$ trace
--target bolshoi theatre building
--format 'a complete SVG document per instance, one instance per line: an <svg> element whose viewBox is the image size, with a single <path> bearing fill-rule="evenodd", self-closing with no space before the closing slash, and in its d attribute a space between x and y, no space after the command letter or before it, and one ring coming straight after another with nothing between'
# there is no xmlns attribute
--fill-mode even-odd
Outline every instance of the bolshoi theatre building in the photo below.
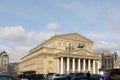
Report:
<svg viewBox="0 0 120 80"><path fill-rule="evenodd" d="M37 74L55 73L61 73L61 74L73 72L85 72L89 71L94 74L100 73L99 72L99 68L101 68L101 55L99 54L94 53L93 48L93 41L92 41L81 35L77 33L69 33L71 34L66 34L56 35L47 40L29 51L29 54L23 57L20 62L18 68L19 66L19 72L32 71L36 71Z"/></svg>

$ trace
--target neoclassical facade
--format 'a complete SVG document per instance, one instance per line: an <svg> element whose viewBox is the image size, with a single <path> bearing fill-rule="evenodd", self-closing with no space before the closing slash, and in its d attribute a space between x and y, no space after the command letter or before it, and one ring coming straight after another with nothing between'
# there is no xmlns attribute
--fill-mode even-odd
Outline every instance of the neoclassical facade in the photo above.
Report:
<svg viewBox="0 0 120 80"><path fill-rule="evenodd" d="M44 74L52 72L57 73L61 73L61 74L65 73L74 72L84 72L91 71L89 72L96 74L94 73L99 73L99 69L101 68L101 55L93 52L93 41L92 41L77 33L72 33L68 34L56 35L52 37L46 41L42 43L36 47L30 50L29 54L27 55L22 58L20 63L19 64L19 72L30 71L36 71L36 73L41 74L39 73L44 73Z"/></svg>

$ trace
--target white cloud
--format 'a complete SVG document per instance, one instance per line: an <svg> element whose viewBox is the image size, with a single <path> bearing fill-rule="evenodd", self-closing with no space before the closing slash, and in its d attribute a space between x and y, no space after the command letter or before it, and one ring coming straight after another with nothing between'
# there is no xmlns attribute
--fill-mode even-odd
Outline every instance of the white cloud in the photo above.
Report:
<svg viewBox="0 0 120 80"><path fill-rule="evenodd" d="M52 22L48 24L47 27L48 30L55 30L59 28L59 24L56 22Z"/></svg>
<svg viewBox="0 0 120 80"><path fill-rule="evenodd" d="M83 34L88 37L94 41L108 40L111 41L109 40L118 41L120 40L119 34L116 32L112 32L106 31L108 32L88 32Z"/></svg>
<svg viewBox="0 0 120 80"><path fill-rule="evenodd" d="M7 42L7 41L17 45L27 45L32 44L37 41L37 42L42 41L47 39L51 36L55 35L55 32L42 31L40 32L30 31L32 32L26 32L22 26L17 26L11 27L13 26L9 26L7 27L2 27L0 28L0 32L1 36L0 34L0 40L3 40ZM50 25L53 25L51 22ZM54 27L50 27L48 28L52 28ZM58 24L56 23L55 23L56 25Z"/></svg>
<svg viewBox="0 0 120 80"><path fill-rule="evenodd" d="M94 50L98 52L102 52L104 50L115 51L120 50L120 44L107 42L103 41L95 41L94 46Z"/></svg>
<svg viewBox="0 0 120 80"><path fill-rule="evenodd" d="M24 36L22 36L26 33L25 32L22 26L17 26L11 27L13 26L9 26L7 27L2 27L0 28L0 32L1 36L0 34L0 39L4 39L12 41L16 41L24 38Z"/></svg>
<svg viewBox="0 0 120 80"><path fill-rule="evenodd" d="M10 60L11 62L15 61L19 61L23 56L27 55L29 50L38 45L43 41L46 40L52 36L55 35L55 32L50 32L45 30L40 32L36 32L34 31L28 32L21 26L17 26L11 27L13 26L10 26L6 27L1 27L0 30L0 45L1 43L0 47L0 51L4 51L3 50L7 51L10 56ZM89 33L84 34L90 38L88 39L94 39L92 40L96 43L94 43L94 50L97 51L108 50L112 51L111 50L115 51L116 50L120 50L120 46L119 46L120 44L118 43L109 42L103 41L101 40L110 39L111 39L112 36L115 40L116 39L120 40L119 35L118 33L118 35L111 33L107 34L109 33L99 32L92 32L90 33ZM49 29L52 29L53 31L53 27L49 27ZM46 28L48 29L48 27Z"/></svg>
<svg viewBox="0 0 120 80"><path fill-rule="evenodd" d="M7 42L2 43L0 40L0 45L1 43L0 48L0 53L2 51L6 51L9 56L9 61L11 62L15 62L20 61L20 60L23 56L27 55L29 50L30 50L30 47L27 47L18 45L14 45Z"/></svg>
<svg viewBox="0 0 120 80"><path fill-rule="evenodd" d="M0 47L0 51L4 51L3 50L7 51L8 55L10 56L10 60L11 62L16 61L20 61L20 57L21 58L26 55L27 55L29 50L33 48L33 46L37 46L37 45L41 44L42 41L46 40L50 37L56 34L55 33L55 32L44 31L38 32L33 31L29 32L25 31L25 29L21 26L17 26L11 27L13 26L9 26L7 27L1 27L0 30L0 35L1 33L0 38L0 45L1 43Z"/></svg>
<svg viewBox="0 0 120 80"><path fill-rule="evenodd" d="M104 50L108 50L112 52L119 51L120 49L120 41L119 43L120 39L119 34L117 34L114 32L91 32L83 34L88 37L90 39L94 41L94 47L93 48L95 52L102 52Z"/></svg>
<svg viewBox="0 0 120 80"><path fill-rule="evenodd" d="M18 62L22 59L21 58L27 55L30 49L29 47L23 47L19 46L21 47L13 47L8 49L7 52L10 58L10 62Z"/></svg>

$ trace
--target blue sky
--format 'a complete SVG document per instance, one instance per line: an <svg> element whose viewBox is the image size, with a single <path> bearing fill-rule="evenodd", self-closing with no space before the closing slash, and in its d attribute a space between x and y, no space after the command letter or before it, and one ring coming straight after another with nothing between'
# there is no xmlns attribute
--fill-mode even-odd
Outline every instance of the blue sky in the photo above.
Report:
<svg viewBox="0 0 120 80"><path fill-rule="evenodd" d="M47 39L56 34L61 34L72 33L76 32L94 41L94 51L97 52L102 52L102 50L109 50L112 52L117 51L119 54L120 46L120 35L119 37L120 31L120 4L119 6L120 0L0 0L0 51L1 51L5 50L10 56L10 61L12 62L16 61L20 61L20 58L28 54L28 51L42 42ZM15 55L16 57L12 56Z"/></svg>

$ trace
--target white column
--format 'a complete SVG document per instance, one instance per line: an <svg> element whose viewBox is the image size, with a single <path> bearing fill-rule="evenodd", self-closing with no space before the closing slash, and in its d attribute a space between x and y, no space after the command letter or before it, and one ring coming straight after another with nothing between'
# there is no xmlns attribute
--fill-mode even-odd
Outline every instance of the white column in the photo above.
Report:
<svg viewBox="0 0 120 80"><path fill-rule="evenodd" d="M0 67L1 65L1 57L0 59Z"/></svg>
<svg viewBox="0 0 120 80"><path fill-rule="evenodd" d="M72 71L75 72L75 58L73 58L72 61Z"/></svg>
<svg viewBox="0 0 120 80"><path fill-rule="evenodd" d="M63 73L66 73L66 63L64 57L63 60Z"/></svg>
<svg viewBox="0 0 120 80"><path fill-rule="evenodd" d="M60 68L59 65L60 67L59 57L57 60L57 73L59 73Z"/></svg>
<svg viewBox="0 0 120 80"><path fill-rule="evenodd" d="M98 73L99 75L100 64L99 60L97 61L98 65Z"/></svg>
<svg viewBox="0 0 120 80"><path fill-rule="evenodd" d="M90 58L88 61L88 71L91 71L91 69Z"/></svg>
<svg viewBox="0 0 120 80"><path fill-rule="evenodd" d="M61 57L61 74L63 74L63 57Z"/></svg>
<svg viewBox="0 0 120 80"><path fill-rule="evenodd" d="M67 58L67 70L68 74L70 70L69 68L70 68L69 58Z"/></svg>
<svg viewBox="0 0 120 80"><path fill-rule="evenodd" d="M93 60L93 74L95 74L95 60Z"/></svg>
<svg viewBox="0 0 120 80"><path fill-rule="evenodd" d="M83 72L85 72L86 68L86 64L85 66L86 62L85 64L85 59L83 59Z"/></svg>
<svg viewBox="0 0 120 80"><path fill-rule="evenodd" d="M78 59L78 72L82 71L81 70L80 59Z"/></svg>

